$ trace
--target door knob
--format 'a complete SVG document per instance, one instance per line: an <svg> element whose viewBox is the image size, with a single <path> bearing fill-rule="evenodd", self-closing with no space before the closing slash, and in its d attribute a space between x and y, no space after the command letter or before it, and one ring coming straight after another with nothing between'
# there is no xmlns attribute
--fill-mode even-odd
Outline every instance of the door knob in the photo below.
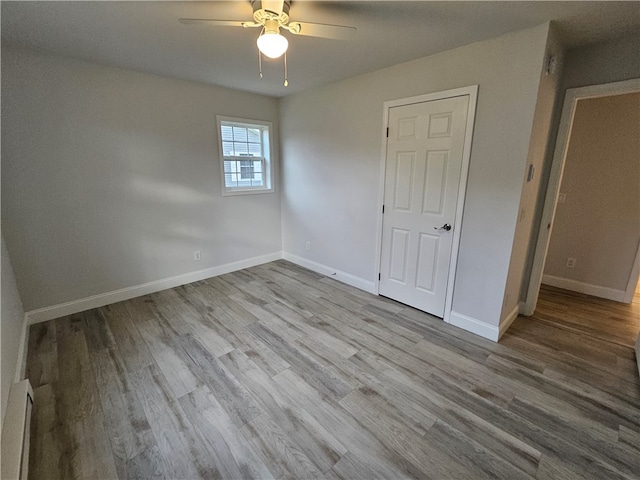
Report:
<svg viewBox="0 0 640 480"><path fill-rule="evenodd" d="M450 224L446 223L441 227L434 227L435 230L442 231L442 230L446 231L450 231L452 227L451 226Z"/></svg>

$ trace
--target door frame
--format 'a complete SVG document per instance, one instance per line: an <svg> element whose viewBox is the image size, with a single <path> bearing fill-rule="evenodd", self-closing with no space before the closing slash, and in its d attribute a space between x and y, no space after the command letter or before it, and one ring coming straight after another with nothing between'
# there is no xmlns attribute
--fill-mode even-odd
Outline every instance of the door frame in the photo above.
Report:
<svg viewBox="0 0 640 480"><path fill-rule="evenodd" d="M538 299L540 287L552 232L558 197L560 190L576 108L579 100L621 95L623 94L640 92L640 79L636 78L624 81L567 89L564 100L554 153L552 161L536 245L527 294L521 314L528 316L533 315ZM631 275L635 275L633 269Z"/></svg>
<svg viewBox="0 0 640 480"><path fill-rule="evenodd" d="M634 262L625 293L623 300L624 303L632 303L634 297L635 291L640 280L640 243L639 243Z"/></svg>
<svg viewBox="0 0 640 480"><path fill-rule="evenodd" d="M453 226L453 237L451 258L448 272L447 289L445 298L444 321L450 324L450 315L452 308L453 292L460 240L463 210L466 192L477 101L479 86L473 85L465 87L383 102L382 142L377 225L378 236L376 244L376 271L381 272L383 214L385 178L386 173L387 135L389 112L391 108L469 95L469 104L468 108L459 186L458 190L455 220ZM380 280L380 274L375 284L375 295L379 294Z"/></svg>

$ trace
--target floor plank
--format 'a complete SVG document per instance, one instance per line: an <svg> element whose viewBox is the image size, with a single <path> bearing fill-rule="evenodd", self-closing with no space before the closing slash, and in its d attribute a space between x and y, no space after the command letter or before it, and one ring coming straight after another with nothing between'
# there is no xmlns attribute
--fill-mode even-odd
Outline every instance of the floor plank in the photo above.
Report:
<svg viewBox="0 0 640 480"><path fill-rule="evenodd" d="M632 346L640 326L640 296L629 306L543 286L538 311L530 318L518 318L498 344L451 326L434 317L382 297L376 297L287 262L279 261L31 326L26 369L34 387L30 478L115 478L326 479L478 479L482 478L527 479L638 479L640 470L640 385Z"/></svg>

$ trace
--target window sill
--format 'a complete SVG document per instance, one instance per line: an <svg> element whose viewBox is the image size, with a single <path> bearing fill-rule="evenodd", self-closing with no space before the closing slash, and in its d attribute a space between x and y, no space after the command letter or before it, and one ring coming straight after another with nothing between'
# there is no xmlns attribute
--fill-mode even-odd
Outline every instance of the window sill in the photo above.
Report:
<svg viewBox="0 0 640 480"><path fill-rule="evenodd" d="M275 193L274 187L269 189L242 189L224 190L223 188L222 195L223 197L226 196L251 195Z"/></svg>

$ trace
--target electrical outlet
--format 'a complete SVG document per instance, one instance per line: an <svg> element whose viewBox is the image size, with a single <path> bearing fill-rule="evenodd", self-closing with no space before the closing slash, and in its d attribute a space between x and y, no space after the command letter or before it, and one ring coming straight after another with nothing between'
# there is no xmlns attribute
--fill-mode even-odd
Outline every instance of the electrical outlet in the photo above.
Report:
<svg viewBox="0 0 640 480"><path fill-rule="evenodd" d="M567 268L575 268L576 260L576 258L569 257L567 260L566 265Z"/></svg>
<svg viewBox="0 0 640 480"><path fill-rule="evenodd" d="M312 250L311 249L311 242L309 241L307 241L305 246L305 250L308 251Z"/></svg>
<svg viewBox="0 0 640 480"><path fill-rule="evenodd" d="M566 194L562 193L561 192L558 196L558 204L565 203L566 198Z"/></svg>
<svg viewBox="0 0 640 480"><path fill-rule="evenodd" d="M194 261L200 261L201 259L201 252L199 250L195 250L193 253Z"/></svg>

